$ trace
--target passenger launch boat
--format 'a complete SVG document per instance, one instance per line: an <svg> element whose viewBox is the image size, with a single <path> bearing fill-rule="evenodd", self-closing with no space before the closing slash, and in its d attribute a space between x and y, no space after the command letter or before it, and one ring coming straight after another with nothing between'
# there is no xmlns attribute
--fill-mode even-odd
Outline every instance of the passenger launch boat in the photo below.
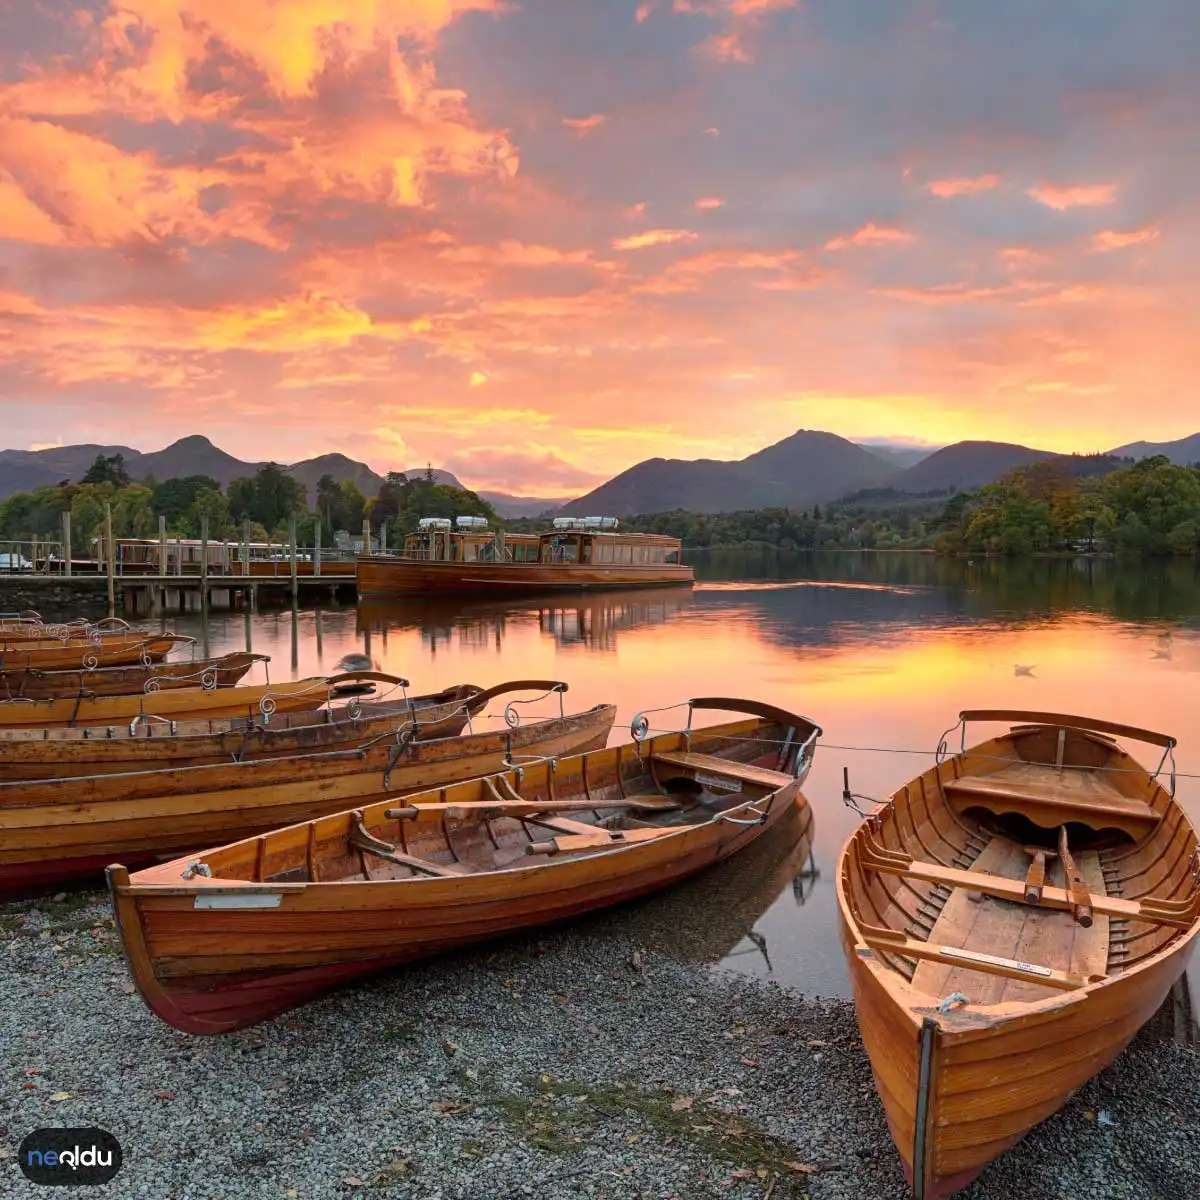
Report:
<svg viewBox="0 0 1200 1200"><path fill-rule="evenodd" d="M618 520L606 517L556 518L554 532L538 535L511 535L487 529L483 518L458 517L458 531L452 531L450 519L422 518L418 532L407 537L401 554L360 555L357 560L358 595L366 601L415 594L501 592L542 592L693 583L693 568L683 565L680 540L660 535L617 531Z"/></svg>
<svg viewBox="0 0 1200 1200"><path fill-rule="evenodd" d="M0 783L29 780L169 769L352 748L411 728L414 739L454 736L497 695L529 687L524 681L506 683L488 690L464 683L429 695L408 696L406 679L371 671L323 678L313 695L319 706L303 711L272 713L248 706L246 716L174 720L138 716L120 726L0 730ZM345 687L372 693L380 683L388 688L372 700L360 699L334 705Z"/></svg>
<svg viewBox="0 0 1200 1200"><path fill-rule="evenodd" d="M945 1197L965 1186L992 1160L1065 1103L1071 1093L1112 1061L1155 1012L1185 968L1200 930L1200 861L1195 830L1175 798L1172 737L1091 718L1036 712L985 710L961 713L961 749L948 757L944 738L935 767L907 784L857 829L842 852L837 883L842 929L862 1034L891 1131L918 1200ZM1151 775L1116 742L1117 737L1148 743L1163 752L1158 769ZM1010 731L966 749L967 722L1010 722ZM1158 776L1170 763L1170 784L1164 789Z"/></svg>
<svg viewBox="0 0 1200 1200"><path fill-rule="evenodd" d="M402 710L389 717L374 737L362 742L348 723L330 731L346 739L287 755L228 760L208 765L0 784L0 896L90 875L117 859L142 865L195 849L259 834L289 823L502 769L511 754L558 755L604 746L613 723L615 708L601 705L582 713L520 725L513 699L505 731L418 741L408 715ZM557 690L561 694L565 684L515 683L507 688ZM476 699L464 701L464 721Z"/></svg>
<svg viewBox="0 0 1200 1200"><path fill-rule="evenodd" d="M634 719L635 744L510 767L505 773L413 796L401 804L385 799L133 874L118 864L108 871L118 924L135 981L148 1005L168 1023L191 1033L221 1033L255 1023L351 979L440 951L587 912L661 888L743 849L804 801L799 789L812 761L819 730L809 719L757 703L728 699L692 700L687 730L650 737L646 717ZM690 713L699 708L748 713L752 718L692 730Z"/></svg>

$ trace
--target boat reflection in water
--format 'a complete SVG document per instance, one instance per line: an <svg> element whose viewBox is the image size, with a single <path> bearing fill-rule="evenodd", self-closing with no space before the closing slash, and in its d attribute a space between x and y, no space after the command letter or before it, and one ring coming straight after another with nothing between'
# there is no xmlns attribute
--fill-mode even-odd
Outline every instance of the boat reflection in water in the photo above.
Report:
<svg viewBox="0 0 1200 1200"><path fill-rule="evenodd" d="M468 602L431 598L360 604L357 611L357 632L364 636L368 654L371 634L381 634L385 645L388 632L417 628L432 654L456 641L463 648L482 649L494 644L498 650L509 628L534 626L564 649L576 647L595 652L614 652L621 632L668 623L695 602L691 586L646 590L633 590L572 596L550 595Z"/></svg>
<svg viewBox="0 0 1200 1200"><path fill-rule="evenodd" d="M754 925L791 888L797 905L802 906L810 899L820 874L812 857L814 825L812 804L789 812L775 827L732 860L718 865L662 893L632 903L619 910L619 934L657 952L704 965L716 965L748 955L762 955L768 975L774 972L767 937ZM610 913L606 920L614 923L618 914Z"/></svg>

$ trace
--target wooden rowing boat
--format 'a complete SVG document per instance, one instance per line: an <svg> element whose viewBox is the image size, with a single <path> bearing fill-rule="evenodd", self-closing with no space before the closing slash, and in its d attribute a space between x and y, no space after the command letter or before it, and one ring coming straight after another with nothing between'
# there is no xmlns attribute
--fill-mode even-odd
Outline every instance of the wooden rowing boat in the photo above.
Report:
<svg viewBox="0 0 1200 1200"><path fill-rule="evenodd" d="M43 729L57 726L84 727L127 725L136 718L195 719L261 718L279 712L297 712L319 708L328 701L328 680L324 677L310 677L295 681L221 688L190 687L123 696L99 696L83 695L47 700L13 699L0 701L0 731L18 729Z"/></svg>
<svg viewBox="0 0 1200 1200"><path fill-rule="evenodd" d="M72 697L76 695L133 695L149 691L194 687L222 688L235 686L257 662L268 663L270 656L243 652L235 652L218 657L141 665L72 670L0 671L0 698L53 699Z"/></svg>
<svg viewBox="0 0 1200 1200"><path fill-rule="evenodd" d="M375 700L358 699L344 704L325 704L313 710L271 715L269 720L260 715L193 720L134 719L125 726L0 730L0 781L9 782L168 769L352 748L410 727L418 740L454 736L495 697L530 687L526 681L512 681L487 690L466 683L425 695L407 696L408 681L378 672L353 672L321 681L332 699L340 696L343 682L354 681L360 689L373 691L380 682L391 688Z"/></svg>
<svg viewBox="0 0 1200 1200"><path fill-rule="evenodd" d="M1200 861L1195 830L1174 797L1173 738L1088 717L989 709L961 713L962 749L948 757L944 738L935 767L907 784L856 830L842 852L837 883L842 929L862 1034L891 1131L918 1200L944 1197L967 1185L984 1166L1066 1102L1071 1093L1115 1058L1160 1005L1183 971L1200 930ZM1161 747L1159 772L1149 773L1116 743L1117 736ZM1010 731L968 749L964 743L967 722L1012 722ZM1160 770L1171 762L1171 789L1157 782Z"/></svg>
<svg viewBox="0 0 1200 1200"><path fill-rule="evenodd" d="M118 618L105 618L97 622L91 622L85 618L79 618L68 622L54 623L45 622L40 615L32 612L26 615L0 619L0 640L21 638L26 639L77 640L138 632L126 622Z"/></svg>
<svg viewBox="0 0 1200 1200"><path fill-rule="evenodd" d="M61 670L93 670L97 668L139 664L146 665L162 661L172 650L192 643L194 639L182 635L138 633L134 636L105 637L99 640L75 639L22 639L0 640L0 671Z"/></svg>
<svg viewBox="0 0 1200 1200"><path fill-rule="evenodd" d="M350 979L481 939L569 917L651 892L737 852L794 809L820 731L805 718L747 701L693 700L692 707L749 712L752 719L673 733L593 753L530 762L522 769L424 793L403 803L376 801L131 875L120 865L108 869L116 913L134 979L147 1003L163 1019L187 1033L221 1033L254 1023Z"/></svg>
<svg viewBox="0 0 1200 1200"><path fill-rule="evenodd" d="M605 745L616 710L603 704L583 713L540 721L499 732L416 741L407 715L392 716L389 726L370 741L285 755L159 770L0 784L0 893L22 891L94 873L115 859L147 864L188 850L254 835L289 823L502 769L510 754L568 754Z"/></svg>

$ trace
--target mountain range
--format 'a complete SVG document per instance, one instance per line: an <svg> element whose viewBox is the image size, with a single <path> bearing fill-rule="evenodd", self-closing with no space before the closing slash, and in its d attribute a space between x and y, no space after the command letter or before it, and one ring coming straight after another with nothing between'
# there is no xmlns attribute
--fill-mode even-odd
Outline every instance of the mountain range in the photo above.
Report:
<svg viewBox="0 0 1200 1200"><path fill-rule="evenodd" d="M780 506L803 508L832 502L865 490L884 489L906 496L975 489L1016 468L1046 460L1059 460L1074 474L1101 473L1121 465L1120 461L1161 453L1182 466L1200 461L1200 433L1168 443L1136 442L1097 456L1079 457L1008 443L966 440L936 450L877 442L858 444L828 432L803 429L740 460L684 460L657 458L641 461L580 498L527 498L494 491L478 492L503 517L535 517L554 512L624 516L677 509L710 513ZM200 435L193 435L155 452L143 453L127 446L87 444L22 451L0 450L0 497L82 478L97 455L122 454L131 478L163 480L191 475L208 475L226 487L233 479L254 474L263 464L239 460ZM305 486L311 504L321 475L353 480L365 496L375 495L384 479L365 464L336 452L294 463L284 468ZM451 471L433 469L436 482L463 487ZM406 472L418 476L429 468L418 467Z"/></svg>

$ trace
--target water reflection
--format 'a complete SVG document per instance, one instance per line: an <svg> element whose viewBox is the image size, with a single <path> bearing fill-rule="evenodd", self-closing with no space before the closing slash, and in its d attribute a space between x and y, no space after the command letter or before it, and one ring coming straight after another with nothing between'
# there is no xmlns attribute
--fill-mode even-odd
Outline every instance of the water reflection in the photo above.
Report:
<svg viewBox="0 0 1200 1200"><path fill-rule="evenodd" d="M365 653L385 671L404 676L421 692L470 681L484 687L509 679L563 679L569 683L568 708L578 710L603 701L619 705L614 740L628 740L628 720L637 712L701 695L750 696L812 716L825 730L806 789L815 817L812 849L821 874L789 887L808 860L803 854L789 867L786 854L756 866L744 855L672 893L623 909L620 918L662 945L784 981L811 992L844 992L846 984L838 941L832 872L840 846L858 819L841 801L844 768L856 793L881 799L931 764L938 737L965 707L1008 707L1089 713L1174 734L1179 740L1180 799L1200 819L1200 738L1195 703L1200 675L1200 572L1192 560L1120 568L1115 562L950 563L919 555L809 556L787 579L713 580L690 589L463 603L449 601L207 616L211 654L247 647L273 656L272 677L324 673L348 653ZM199 616L171 618L181 632L200 633ZM683 718L678 711L655 718L665 727Z"/></svg>
<svg viewBox="0 0 1200 1200"><path fill-rule="evenodd" d="M535 624L540 632L563 648L578 647L594 652L615 653L621 633L642 627L663 624L676 618L694 602L691 587L644 590L610 591L598 594L526 596L501 600L457 602L433 599L359 605L357 626L360 633L380 632L386 637L388 630L417 629L432 652L447 648L455 638L463 646L481 650L493 646L499 651L510 626Z"/></svg>

